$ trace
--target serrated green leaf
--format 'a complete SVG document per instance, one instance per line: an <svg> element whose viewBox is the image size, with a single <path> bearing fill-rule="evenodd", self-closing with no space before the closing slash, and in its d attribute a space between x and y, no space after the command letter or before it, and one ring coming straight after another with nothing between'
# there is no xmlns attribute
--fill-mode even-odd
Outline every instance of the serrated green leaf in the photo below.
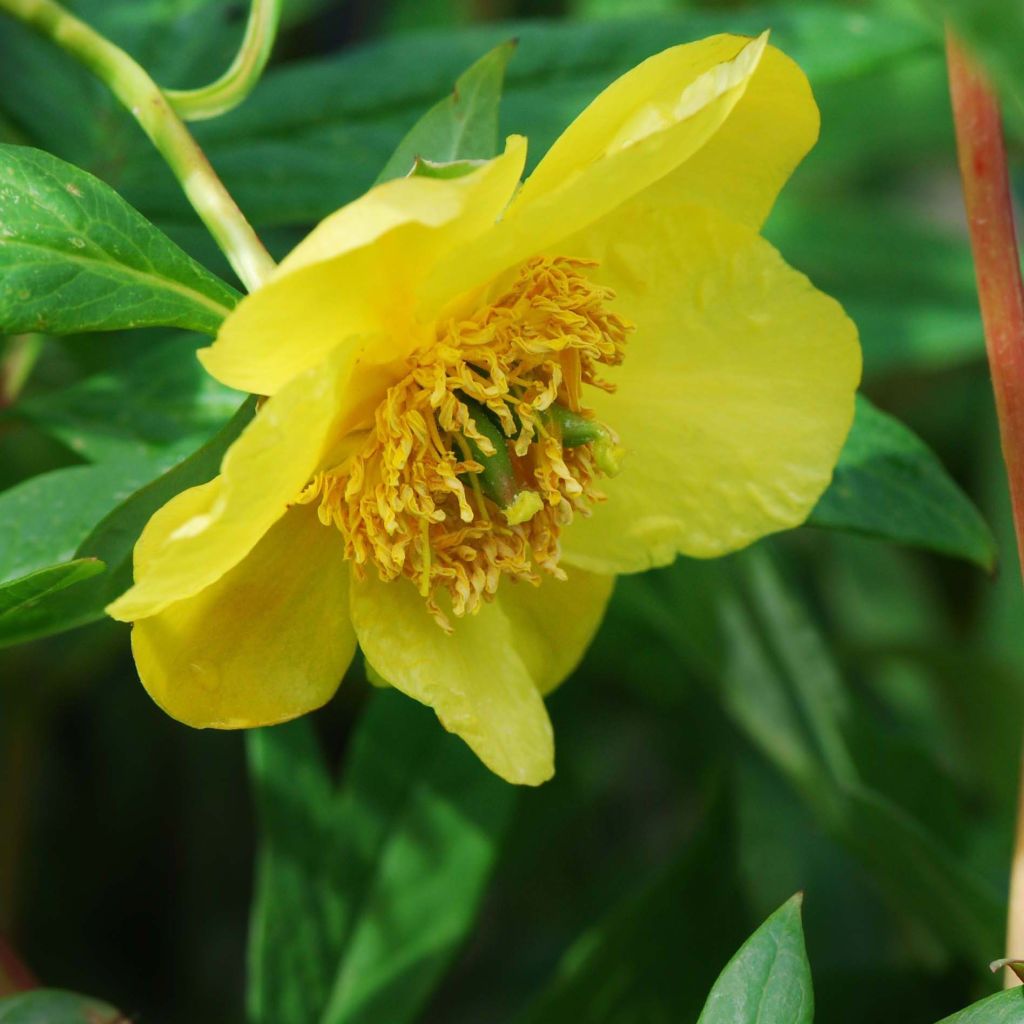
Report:
<svg viewBox="0 0 1024 1024"><path fill-rule="evenodd" d="M86 460L100 462L145 458L164 469L176 464L201 445L234 414L245 396L210 378L194 356L199 339L194 336L177 336L145 341L145 346L112 366L65 389L33 396L18 403L15 411Z"/></svg>
<svg viewBox="0 0 1024 1024"><path fill-rule="evenodd" d="M199 265L99 179L44 152L19 146L0 145L0 332L12 334L34 331L57 334L163 325L213 334L238 298L235 292Z"/></svg>
<svg viewBox="0 0 1024 1024"><path fill-rule="evenodd" d="M994 536L976 507L952 479L932 451L902 423L874 407L865 397L859 395L855 421L835 471L834 479L807 521L810 525L853 531L966 559L988 570L994 566L996 554Z"/></svg>
<svg viewBox="0 0 1024 1024"><path fill-rule="evenodd" d="M439 728L431 712L393 691L375 692L359 726L340 790L334 788L308 719L249 733L250 766L261 823L262 840L250 938L249 1018L258 1024L290 1020L319 1021L323 1024L403 1024L414 1019L471 925L517 793L482 767L462 744Z"/></svg>
<svg viewBox="0 0 1024 1024"><path fill-rule="evenodd" d="M23 633L9 640L0 634L0 647L35 637L53 634L103 618L105 606L132 584L132 549L150 516L180 491L207 481L215 476L225 452L253 416L256 400L250 397L223 428L201 448L177 465L112 503L95 485L101 474L116 473L123 468L119 462L56 472L90 474L81 478L83 513L76 520L68 509L67 515L86 536L76 541L75 558L94 558L106 563L107 571L93 579L81 581L73 590L55 593L39 603L34 628L30 636ZM0 567L6 555L8 561L19 560L17 544L6 544L7 536L0 533ZM39 494L33 492L20 495L22 508L29 517ZM102 506L100 494L107 498L106 515L94 513ZM86 516L84 510L88 500L97 502ZM0 516L4 501L12 491L0 495ZM53 557L49 561L62 561L73 553ZM43 538L50 537L44 525L41 532ZM152 471L142 477L152 477Z"/></svg>
<svg viewBox="0 0 1024 1024"><path fill-rule="evenodd" d="M944 1019L937 1024L1024 1024L1024 988L1017 987L989 997L980 1001Z"/></svg>
<svg viewBox="0 0 1024 1024"><path fill-rule="evenodd" d="M0 999L0 1024L123 1024L127 1019L114 1008L91 998L59 990L37 989Z"/></svg>
<svg viewBox="0 0 1024 1024"><path fill-rule="evenodd" d="M396 149L377 178L378 183L408 174L422 161L428 161L428 167L458 167L468 159L484 159L494 156L498 150L498 119L505 70L516 48L516 41L506 41L483 56L459 76L450 95L435 105L415 124Z"/></svg>
<svg viewBox="0 0 1024 1024"><path fill-rule="evenodd" d="M810 970L806 955L800 912L802 896L792 898L771 916L744 944L727 965L712 990L697 1024L812 1024L814 1000Z"/></svg>

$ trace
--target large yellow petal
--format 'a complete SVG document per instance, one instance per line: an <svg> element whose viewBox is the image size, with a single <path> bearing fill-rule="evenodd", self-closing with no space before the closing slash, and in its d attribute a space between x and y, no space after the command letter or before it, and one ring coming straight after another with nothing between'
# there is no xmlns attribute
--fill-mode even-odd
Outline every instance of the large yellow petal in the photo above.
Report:
<svg viewBox="0 0 1024 1024"><path fill-rule="evenodd" d="M300 376L267 402L227 452L218 479L178 496L150 520L137 546L134 586L106 609L114 618L131 621L158 613L171 604L198 593L238 563L285 512L318 467L324 453L349 424L355 408L360 409L366 399L352 380L355 353L340 350L328 363Z"/></svg>
<svg viewBox="0 0 1024 1024"><path fill-rule="evenodd" d="M565 582L545 577L539 586L501 581L495 602L509 621L516 649L526 665L541 694L547 694L565 680L579 664L601 623L614 586L614 576L591 573L569 566Z"/></svg>
<svg viewBox="0 0 1024 1024"><path fill-rule="evenodd" d="M715 134L690 158L651 186L647 202L651 205L682 202L708 206L737 221L758 229L771 211L779 192L802 159L818 139L820 117L807 78L797 64L775 47L767 47L740 100Z"/></svg>
<svg viewBox="0 0 1024 1024"><path fill-rule="evenodd" d="M344 560L341 536L320 524L313 509L300 506L281 518L240 563L203 591L133 625L132 646L141 681L158 705L174 718L196 727L241 728L266 725L288 720L321 706L333 695L353 655L356 643L348 612L348 568Z"/></svg>
<svg viewBox="0 0 1024 1024"><path fill-rule="evenodd" d="M525 138L510 136L503 154L469 174L455 179L403 178L380 185L326 219L283 261L267 284L243 300L224 321L215 343L198 354L207 371L228 385L257 394L274 394L284 383L325 358L334 348L355 334L376 333L393 341L366 355L383 363L405 353L420 341L425 327L414 318L418 286L443 254L482 233L500 217L521 176L526 150Z"/></svg>
<svg viewBox="0 0 1024 1024"><path fill-rule="evenodd" d="M461 737L490 769L510 782L537 785L553 775L554 749L552 731L543 700L516 643L517 635L497 604L486 605L478 614L454 621L454 635L445 634L427 612L423 599L407 579L382 584L372 572L365 581L353 581L351 598L353 621L362 651L377 673L398 689L434 709L445 728Z"/></svg>
<svg viewBox="0 0 1024 1024"><path fill-rule="evenodd" d="M592 394L597 415L619 432L627 451L620 476L601 484L609 499L564 534L565 560L596 572L632 572L669 562L679 553L706 558L737 549L764 535L802 523L829 482L852 419L861 362L856 329L836 302L820 292L753 231L698 207L646 205L642 197L570 242L566 251L602 262L596 276L619 292L616 308L636 325L622 367L608 376L619 386L615 395Z"/></svg>
<svg viewBox="0 0 1024 1024"><path fill-rule="evenodd" d="M753 40L745 37L722 35L669 49L648 59L604 90L559 138L514 199L501 223L440 265L428 287L423 308L432 308L578 231L684 164L712 140L745 94L766 49L766 35Z"/></svg>

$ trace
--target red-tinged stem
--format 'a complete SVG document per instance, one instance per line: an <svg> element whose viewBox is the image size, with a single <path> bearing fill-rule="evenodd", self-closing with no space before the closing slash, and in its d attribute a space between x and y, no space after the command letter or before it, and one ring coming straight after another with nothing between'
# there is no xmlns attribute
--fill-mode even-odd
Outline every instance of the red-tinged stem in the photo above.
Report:
<svg viewBox="0 0 1024 1024"><path fill-rule="evenodd" d="M965 52L953 34L947 36L947 58L959 160L985 336L1014 518L1019 558L1024 567L1024 297L999 104L984 73ZM1014 853L1011 869L1006 956L1024 959L1024 760L1023 756ZM1006 987L1022 983L1009 969L1005 974Z"/></svg>
<svg viewBox="0 0 1024 1024"><path fill-rule="evenodd" d="M0 935L0 997L7 996L38 987L38 982L31 972L20 959L6 940Z"/></svg>

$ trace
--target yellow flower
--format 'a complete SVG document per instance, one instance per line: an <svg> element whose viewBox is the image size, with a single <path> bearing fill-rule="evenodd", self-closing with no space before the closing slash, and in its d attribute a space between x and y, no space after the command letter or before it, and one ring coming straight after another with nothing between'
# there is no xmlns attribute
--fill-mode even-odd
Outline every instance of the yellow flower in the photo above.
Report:
<svg viewBox="0 0 1024 1024"><path fill-rule="evenodd" d="M757 233L781 186L817 137L817 110L801 70L763 39L720 36L666 50L613 83L569 127L520 189L526 140L510 136L503 154L453 178L413 176L381 185L325 220L286 258L266 285L240 303L200 359L225 384L270 397L225 456L218 478L180 494L154 515L135 548L135 585L109 608L112 616L134 622L133 649L142 681L160 707L190 725L235 728L283 722L329 700L359 644L372 668L392 685L429 706L491 769L510 781L537 784L553 774L553 740L543 697L575 667L601 620L616 575L665 564L678 555L714 557L803 521L828 483L851 422L860 361L855 329L838 305L788 266Z"/></svg>

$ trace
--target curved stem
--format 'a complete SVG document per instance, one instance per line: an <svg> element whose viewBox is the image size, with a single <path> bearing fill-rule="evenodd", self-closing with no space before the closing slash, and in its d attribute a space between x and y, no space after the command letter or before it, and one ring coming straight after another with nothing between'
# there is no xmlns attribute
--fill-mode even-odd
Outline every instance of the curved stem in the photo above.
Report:
<svg viewBox="0 0 1024 1024"><path fill-rule="evenodd" d="M192 90L164 90L164 94L176 112L185 120L194 121L216 117L229 111L243 102L258 82L271 53L280 20L282 0L253 0L243 41L234 61L223 75L207 86Z"/></svg>
<svg viewBox="0 0 1024 1024"><path fill-rule="evenodd" d="M274 267L273 261L199 147L160 89L141 66L127 54L67 11L54 0L0 0L0 9L29 25L80 61L102 80L132 114L169 165L196 211L249 291L261 285Z"/></svg>
<svg viewBox="0 0 1024 1024"><path fill-rule="evenodd" d="M963 51L957 39L950 33L947 38L948 66L959 161L986 342L1016 530L1019 557L1024 558L1024 300L1008 170L998 101L984 74ZM1023 757L1014 855L1011 870L1006 956L1024 959L1024 761ZM1004 977L1007 987L1021 982L1009 969Z"/></svg>

